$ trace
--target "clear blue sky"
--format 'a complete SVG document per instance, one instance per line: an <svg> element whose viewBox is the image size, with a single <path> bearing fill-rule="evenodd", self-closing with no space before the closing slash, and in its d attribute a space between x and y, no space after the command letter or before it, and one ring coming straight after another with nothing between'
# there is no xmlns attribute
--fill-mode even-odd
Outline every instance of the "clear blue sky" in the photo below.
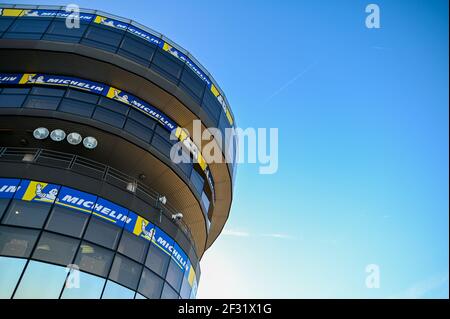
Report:
<svg viewBox="0 0 450 319"><path fill-rule="evenodd" d="M274 175L259 175L257 165L239 165L232 211L224 233L206 254L202 263L203 272L198 297L281 297L306 298L310 297L363 298L396 297L449 297L449 235L448 56L448 1L376 1L381 10L381 30L365 29L365 6L373 1L229 1L127 1L73 1L83 7L94 8L130 18L161 32L190 51L214 76L227 95L239 127L279 127L279 172ZM366 289L364 266L372 263L379 264L381 272L381 288ZM70 2L46 1L41 4L66 4Z"/></svg>

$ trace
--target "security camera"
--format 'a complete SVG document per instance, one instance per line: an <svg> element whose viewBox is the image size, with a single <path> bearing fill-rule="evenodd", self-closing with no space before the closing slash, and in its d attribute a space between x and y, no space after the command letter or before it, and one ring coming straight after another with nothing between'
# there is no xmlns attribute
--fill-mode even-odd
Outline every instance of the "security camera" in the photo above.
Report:
<svg viewBox="0 0 450 319"><path fill-rule="evenodd" d="M159 202L164 205L166 204L167 200L165 196L160 196L158 199Z"/></svg>
<svg viewBox="0 0 450 319"><path fill-rule="evenodd" d="M178 221L182 219L183 218L183 214L181 213L177 213L172 215L172 220Z"/></svg>

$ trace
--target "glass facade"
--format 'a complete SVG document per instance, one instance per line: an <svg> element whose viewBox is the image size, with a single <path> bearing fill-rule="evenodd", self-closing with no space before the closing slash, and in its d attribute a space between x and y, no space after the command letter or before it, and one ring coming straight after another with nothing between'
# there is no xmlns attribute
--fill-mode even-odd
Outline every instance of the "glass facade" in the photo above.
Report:
<svg viewBox="0 0 450 319"><path fill-rule="evenodd" d="M196 285L197 278L190 261L178 247L177 243L156 226L150 230L151 224L138 215L120 206L99 197L63 186L35 181L0 178L0 197L2 201L0 227L0 299L40 298L53 299L57 298L70 299L109 298L128 299L191 298ZM117 220L112 220L111 213L106 217L101 215L106 211L113 212ZM55 189L54 197L36 195L49 194ZM184 260L186 266L180 267L179 263ZM30 189L35 190L30 197Z"/></svg>
<svg viewBox="0 0 450 319"><path fill-rule="evenodd" d="M26 10L12 9L16 12L4 12L0 17L0 39L18 39L41 40L60 42L77 43L116 54L154 71L177 86L195 101L199 108L193 111L204 122L206 126L219 128L225 137L225 129L235 127L233 117L225 97L211 77L199 65L192 56L159 34L132 21L103 13L97 15L86 12L80 21L80 29L67 29L58 9L41 11L37 10ZM58 98L46 98L47 102L43 104L42 98L30 97L26 107L41 106L52 108L58 104ZM83 116L92 116L91 110L82 108L80 103L65 101L62 108L70 112L76 110L84 110ZM22 104L20 97L2 96L0 102L12 104ZM96 114L107 121L108 113L101 109ZM117 115L113 120L116 125L124 125ZM230 167L232 179L234 177L235 165L231 163ZM132 128L132 123L127 123L127 127ZM231 141L231 147L235 146L235 141ZM229 155L223 146L225 156ZM230 158L235 158L235 153Z"/></svg>
<svg viewBox="0 0 450 319"><path fill-rule="evenodd" d="M140 112L126 105L99 95L68 88L60 88L32 86L27 88L5 87L0 89L0 108L30 108L48 110L75 115L92 119L125 131L149 145L165 158L170 159L170 149L177 141L170 138L171 134L154 120ZM208 197L207 206L203 203L202 207L206 215L209 208L211 190L201 169L197 168L198 164L193 164L192 160L188 163L174 163L169 160L170 164L192 184L191 189L199 198ZM18 205L22 205L19 201Z"/></svg>

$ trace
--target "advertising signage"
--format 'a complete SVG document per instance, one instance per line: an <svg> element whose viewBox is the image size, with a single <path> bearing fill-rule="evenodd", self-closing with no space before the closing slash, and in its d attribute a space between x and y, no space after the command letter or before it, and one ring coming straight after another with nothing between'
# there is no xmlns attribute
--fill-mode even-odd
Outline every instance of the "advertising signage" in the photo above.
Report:
<svg viewBox="0 0 450 319"><path fill-rule="evenodd" d="M52 204L69 209L75 214L79 213L84 214L92 214L93 217L101 219L125 230L141 238L150 242L169 256L188 280L191 287L194 283L195 273L189 258L177 242L162 230L141 216L123 207L105 199L89 193L84 192L68 187L50 183L39 181L9 178L0 178L0 199L13 198L19 200Z"/></svg>

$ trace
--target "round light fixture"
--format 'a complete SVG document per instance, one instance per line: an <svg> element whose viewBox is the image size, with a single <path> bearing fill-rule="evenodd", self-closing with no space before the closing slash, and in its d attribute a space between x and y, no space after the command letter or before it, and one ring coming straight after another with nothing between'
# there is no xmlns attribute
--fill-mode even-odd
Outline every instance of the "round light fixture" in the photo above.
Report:
<svg viewBox="0 0 450 319"><path fill-rule="evenodd" d="M73 132L69 134L68 133L67 140L71 145L77 145L82 141L82 137L79 133Z"/></svg>
<svg viewBox="0 0 450 319"><path fill-rule="evenodd" d="M42 140L48 137L49 134L49 130L47 128L43 127L39 127L34 130L33 133L34 138L39 139L37 140Z"/></svg>
<svg viewBox="0 0 450 319"><path fill-rule="evenodd" d="M98 142L97 141L94 137L88 136L83 139L83 145L88 149L93 149L97 146Z"/></svg>
<svg viewBox="0 0 450 319"><path fill-rule="evenodd" d="M64 140L65 136L66 138L66 134L63 130L59 129L54 129L50 134L50 138L54 141L58 142Z"/></svg>

